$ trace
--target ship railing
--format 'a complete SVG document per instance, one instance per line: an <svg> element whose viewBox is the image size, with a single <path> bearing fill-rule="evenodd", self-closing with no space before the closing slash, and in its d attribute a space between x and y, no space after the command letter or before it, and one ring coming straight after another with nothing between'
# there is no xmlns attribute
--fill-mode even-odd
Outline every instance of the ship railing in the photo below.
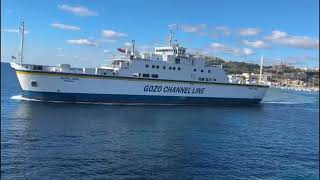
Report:
<svg viewBox="0 0 320 180"><path fill-rule="evenodd" d="M111 58L114 60L130 60L130 57L126 56L117 56L115 55Z"/></svg>
<svg viewBox="0 0 320 180"><path fill-rule="evenodd" d="M218 65L206 65L206 67L213 67L222 68L222 64Z"/></svg>

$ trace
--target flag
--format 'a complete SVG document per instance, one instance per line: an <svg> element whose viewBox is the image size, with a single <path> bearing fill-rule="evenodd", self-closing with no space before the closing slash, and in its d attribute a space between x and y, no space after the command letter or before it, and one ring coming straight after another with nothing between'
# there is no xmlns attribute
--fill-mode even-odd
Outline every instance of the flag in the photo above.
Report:
<svg viewBox="0 0 320 180"><path fill-rule="evenodd" d="M125 53L126 53L126 50L121 48L116 49L120 52Z"/></svg>

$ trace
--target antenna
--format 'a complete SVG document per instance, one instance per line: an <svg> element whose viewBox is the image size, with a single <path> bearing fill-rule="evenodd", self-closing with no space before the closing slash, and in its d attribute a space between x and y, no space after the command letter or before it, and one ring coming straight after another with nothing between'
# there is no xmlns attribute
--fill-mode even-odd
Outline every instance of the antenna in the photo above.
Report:
<svg viewBox="0 0 320 180"><path fill-rule="evenodd" d="M169 46L172 46L172 41L174 34L174 30L178 29L177 28L177 25L175 24L170 24L172 25L168 25L170 29L169 38L168 36Z"/></svg>
<svg viewBox="0 0 320 180"><path fill-rule="evenodd" d="M20 35L21 33L21 37L20 52L19 51L20 58L20 65L22 65L23 61L23 55L24 41L24 31L25 33L24 21L21 22L21 27L19 29Z"/></svg>
<svg viewBox="0 0 320 180"><path fill-rule="evenodd" d="M135 40L132 40L132 48L131 55L134 55L135 47Z"/></svg>
<svg viewBox="0 0 320 180"><path fill-rule="evenodd" d="M263 65L263 54L261 57L260 65L260 69L259 80L259 84L261 84L262 75Z"/></svg>

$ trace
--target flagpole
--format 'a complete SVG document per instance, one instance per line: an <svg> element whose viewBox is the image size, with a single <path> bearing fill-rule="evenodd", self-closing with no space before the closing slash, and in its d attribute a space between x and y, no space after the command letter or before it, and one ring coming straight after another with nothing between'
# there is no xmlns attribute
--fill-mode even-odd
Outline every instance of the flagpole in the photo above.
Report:
<svg viewBox="0 0 320 180"><path fill-rule="evenodd" d="M22 65L23 61L23 55L24 41L24 21L22 21L20 29L21 37L21 42L20 47L21 45L20 54L20 65Z"/></svg>
<svg viewBox="0 0 320 180"><path fill-rule="evenodd" d="M261 56L260 67L259 81L259 84L261 84L262 76L263 62L263 56Z"/></svg>

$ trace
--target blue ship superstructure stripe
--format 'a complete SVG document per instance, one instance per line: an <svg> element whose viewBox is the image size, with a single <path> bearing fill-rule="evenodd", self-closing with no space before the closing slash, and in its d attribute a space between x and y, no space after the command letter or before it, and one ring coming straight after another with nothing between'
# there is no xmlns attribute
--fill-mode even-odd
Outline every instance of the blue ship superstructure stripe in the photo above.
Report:
<svg viewBox="0 0 320 180"><path fill-rule="evenodd" d="M165 96L143 95L131 95L109 94L96 94L78 93L46 92L26 91L22 91L22 95L27 98L39 100L50 101L54 101L77 102L86 102L109 103L130 103L153 104L205 104L209 105L224 104L229 104L233 105L242 104L256 104L260 103L261 99L236 98L228 98L206 97L198 97L176 96Z"/></svg>

